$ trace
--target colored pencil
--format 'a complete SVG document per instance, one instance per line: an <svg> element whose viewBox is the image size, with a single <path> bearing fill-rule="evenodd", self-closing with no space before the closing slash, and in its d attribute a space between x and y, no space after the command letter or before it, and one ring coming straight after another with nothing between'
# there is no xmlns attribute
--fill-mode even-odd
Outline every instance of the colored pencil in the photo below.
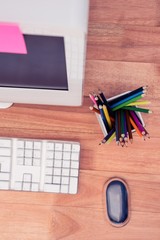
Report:
<svg viewBox="0 0 160 240"><path fill-rule="evenodd" d="M93 103L97 106L98 106L94 96L91 94L89 94L89 96Z"/></svg>
<svg viewBox="0 0 160 240"><path fill-rule="evenodd" d="M106 119L106 117L103 110L103 106L101 105L99 105L100 114L101 116L107 131L108 133L110 130L108 123Z"/></svg>
<svg viewBox="0 0 160 240"><path fill-rule="evenodd" d="M129 118L131 124L136 131L139 136L142 137L142 133L141 132L134 121L130 115Z"/></svg>
<svg viewBox="0 0 160 240"><path fill-rule="evenodd" d="M120 135L119 122L118 124L119 120L118 117L119 119L118 113L119 115L119 111L116 111L115 114L115 124L116 138L116 144L119 145L119 139Z"/></svg>
<svg viewBox="0 0 160 240"><path fill-rule="evenodd" d="M149 101L135 101L137 102L132 102L132 103L125 105L128 106L133 106L146 105L152 103Z"/></svg>
<svg viewBox="0 0 160 240"><path fill-rule="evenodd" d="M126 109L124 112L124 137L125 145L126 145L128 141L127 132L127 124L126 113Z"/></svg>
<svg viewBox="0 0 160 240"><path fill-rule="evenodd" d="M141 95L129 100L130 101L127 101L121 104L116 107L112 108L112 111L115 111L123 107L127 104L132 103L130 102L136 101L144 97L146 95L143 94Z"/></svg>
<svg viewBox="0 0 160 240"><path fill-rule="evenodd" d="M130 143L131 142L132 143L133 142L133 138L132 133L131 124L129 118L129 112L128 111L124 111L126 112L126 117L127 129Z"/></svg>
<svg viewBox="0 0 160 240"><path fill-rule="evenodd" d="M111 121L108 110L106 105L103 104L103 108L104 114L105 116L110 129L112 128L112 124Z"/></svg>
<svg viewBox="0 0 160 240"><path fill-rule="evenodd" d="M102 132L105 137L108 133L105 126L100 114L95 113L97 119Z"/></svg>
<svg viewBox="0 0 160 240"><path fill-rule="evenodd" d="M134 111L146 113L152 113L152 111L148 109L141 108L132 106L125 106L121 108L124 109Z"/></svg>
<svg viewBox="0 0 160 240"><path fill-rule="evenodd" d="M92 106L90 106L89 109L94 112L100 114L100 113L99 109L96 108Z"/></svg>
<svg viewBox="0 0 160 240"><path fill-rule="evenodd" d="M124 112L121 108L120 112L121 120L121 134L122 140L124 138L125 134L124 121Z"/></svg>

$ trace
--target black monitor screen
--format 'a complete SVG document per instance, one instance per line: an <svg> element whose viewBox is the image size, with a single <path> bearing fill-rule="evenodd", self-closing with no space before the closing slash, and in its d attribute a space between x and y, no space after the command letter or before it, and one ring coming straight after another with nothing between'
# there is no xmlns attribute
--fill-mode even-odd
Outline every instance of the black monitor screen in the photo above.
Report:
<svg viewBox="0 0 160 240"><path fill-rule="evenodd" d="M26 88L47 89L64 90L68 90L68 85L67 76L65 55L64 38L62 37L43 36L31 35L24 35L24 39L26 44L27 50L27 54L18 54L4 53L0 53L0 87L7 87Z"/></svg>

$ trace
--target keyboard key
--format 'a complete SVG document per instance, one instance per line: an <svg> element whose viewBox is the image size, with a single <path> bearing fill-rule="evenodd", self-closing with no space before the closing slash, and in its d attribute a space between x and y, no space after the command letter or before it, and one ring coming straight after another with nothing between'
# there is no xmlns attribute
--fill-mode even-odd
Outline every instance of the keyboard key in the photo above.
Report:
<svg viewBox="0 0 160 240"><path fill-rule="evenodd" d="M80 145L77 144L73 144L72 147L72 151L75 152L79 152L80 150Z"/></svg>
<svg viewBox="0 0 160 240"><path fill-rule="evenodd" d="M33 166L40 166L40 159L37 159L33 158Z"/></svg>
<svg viewBox="0 0 160 240"><path fill-rule="evenodd" d="M54 176L53 179L53 184L60 184L61 180L61 177L57 176Z"/></svg>
<svg viewBox="0 0 160 240"><path fill-rule="evenodd" d="M10 186L10 185L9 181L0 181L0 189L4 190L8 190Z"/></svg>
<svg viewBox="0 0 160 240"><path fill-rule="evenodd" d="M45 193L46 192L59 193L60 191L60 185L56 184L58 185L54 184L45 184L44 189Z"/></svg>
<svg viewBox="0 0 160 240"><path fill-rule="evenodd" d="M69 177L64 177L63 175L62 180L62 184L64 184L68 185L69 183Z"/></svg>
<svg viewBox="0 0 160 240"><path fill-rule="evenodd" d="M62 159L62 152L58 152L60 151L56 152L55 151L55 155L54 158L57 159Z"/></svg>
<svg viewBox="0 0 160 240"><path fill-rule="evenodd" d="M30 166L32 165L32 158L25 158L25 163L23 164Z"/></svg>
<svg viewBox="0 0 160 240"><path fill-rule="evenodd" d="M10 148L6 148L2 147L0 149L0 156L11 156L11 152Z"/></svg>
<svg viewBox="0 0 160 240"><path fill-rule="evenodd" d="M62 175L61 174L61 168L54 168L53 173L53 175L58 176Z"/></svg>
<svg viewBox="0 0 160 240"><path fill-rule="evenodd" d="M47 146L46 149L49 150L53 151L54 149L54 143L49 142L48 144L47 142Z"/></svg>
<svg viewBox="0 0 160 240"><path fill-rule="evenodd" d="M53 174L53 168L51 167L47 167L45 171L46 174L51 175Z"/></svg>
<svg viewBox="0 0 160 240"><path fill-rule="evenodd" d="M31 189L31 183L23 183L23 190L26 191L30 191Z"/></svg>
<svg viewBox="0 0 160 240"><path fill-rule="evenodd" d="M68 189L69 190L67 185L61 185L61 187L60 192L63 193L68 193Z"/></svg>
<svg viewBox="0 0 160 240"><path fill-rule="evenodd" d="M32 149L30 150L25 150L25 157L29 158L32 157L33 152Z"/></svg>
<svg viewBox="0 0 160 240"><path fill-rule="evenodd" d="M0 156L0 172L10 172L11 164L11 157L5 156Z"/></svg>
<svg viewBox="0 0 160 240"><path fill-rule="evenodd" d="M25 144L25 148L28 149L33 149L33 142L31 141L26 141Z"/></svg>
<svg viewBox="0 0 160 240"><path fill-rule="evenodd" d="M53 181L53 176L51 175L46 175L45 178L45 183L50 183L50 185Z"/></svg>
<svg viewBox="0 0 160 240"><path fill-rule="evenodd" d="M66 160L63 160L63 168L69 168L70 166L70 161Z"/></svg>
<svg viewBox="0 0 160 240"><path fill-rule="evenodd" d="M78 162L79 157L79 153L72 153L71 156L71 160L77 160Z"/></svg>
<svg viewBox="0 0 160 240"><path fill-rule="evenodd" d="M71 177L70 179L69 192L69 193L74 194L78 193L77 192L78 180L78 178L72 177Z"/></svg>
<svg viewBox="0 0 160 240"><path fill-rule="evenodd" d="M62 150L67 151L71 151L71 144L64 144L64 149Z"/></svg>
<svg viewBox="0 0 160 240"><path fill-rule="evenodd" d="M32 191L39 191L39 184L37 183L32 183L31 188Z"/></svg>
<svg viewBox="0 0 160 240"><path fill-rule="evenodd" d="M55 151L62 151L62 143L56 143L55 146Z"/></svg>
<svg viewBox="0 0 160 240"><path fill-rule="evenodd" d="M41 150L41 142L35 141L34 144L34 149L39 150Z"/></svg>
<svg viewBox="0 0 160 240"><path fill-rule="evenodd" d="M41 156L41 152L37 150L34 150L34 155L33 153L34 158L40 158Z"/></svg>
<svg viewBox="0 0 160 240"><path fill-rule="evenodd" d="M5 147L10 148L11 146L11 140L5 139L1 140L3 139L0 139L0 148Z"/></svg>
<svg viewBox="0 0 160 240"><path fill-rule="evenodd" d="M70 172L70 176L73 176L78 177L78 170L76 169L71 169Z"/></svg>
<svg viewBox="0 0 160 240"><path fill-rule="evenodd" d="M60 160L55 160L54 163L54 167L61 168L62 164L62 161Z"/></svg>
<svg viewBox="0 0 160 240"><path fill-rule="evenodd" d="M66 168L62 169L62 175L65 176L69 176L70 174L70 169L64 169Z"/></svg>
<svg viewBox="0 0 160 240"><path fill-rule="evenodd" d="M71 153L69 152L64 152L63 155L63 159L66 160L70 160L71 156Z"/></svg>
<svg viewBox="0 0 160 240"><path fill-rule="evenodd" d="M74 169L79 169L79 162L77 161L73 161L72 159L71 164L71 168L73 169L76 168Z"/></svg>
<svg viewBox="0 0 160 240"><path fill-rule="evenodd" d="M24 141L19 140L21 141L17 141L17 147L20 148L24 148Z"/></svg>
<svg viewBox="0 0 160 240"><path fill-rule="evenodd" d="M10 174L8 173L0 172L0 181L9 181L10 179Z"/></svg>
<svg viewBox="0 0 160 240"><path fill-rule="evenodd" d="M22 182L15 182L14 187L15 190L22 190Z"/></svg>

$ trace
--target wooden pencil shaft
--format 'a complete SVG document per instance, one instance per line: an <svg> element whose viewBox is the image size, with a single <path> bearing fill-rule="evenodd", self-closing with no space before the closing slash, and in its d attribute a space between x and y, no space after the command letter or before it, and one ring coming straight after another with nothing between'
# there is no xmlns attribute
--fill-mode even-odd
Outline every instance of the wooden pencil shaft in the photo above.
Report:
<svg viewBox="0 0 160 240"><path fill-rule="evenodd" d="M130 92L124 94L120 96L115 99L111 100L109 104L111 105L117 102L118 101L120 101L124 99L128 96L130 96L134 94L142 91L146 89L145 85L144 87L141 87L134 90Z"/></svg>
<svg viewBox="0 0 160 240"><path fill-rule="evenodd" d="M140 95L144 94L144 91L140 91L136 93L126 97L123 99L119 101L118 101L110 106L112 107L110 108L113 108L121 104L123 104L123 103L128 101Z"/></svg>
<svg viewBox="0 0 160 240"><path fill-rule="evenodd" d="M127 104L132 103L130 102L136 101L142 98L143 96L144 98L144 94L141 95L136 97L128 101L123 103L123 104L118 105L118 106L113 108L112 111L115 111L123 107Z"/></svg>

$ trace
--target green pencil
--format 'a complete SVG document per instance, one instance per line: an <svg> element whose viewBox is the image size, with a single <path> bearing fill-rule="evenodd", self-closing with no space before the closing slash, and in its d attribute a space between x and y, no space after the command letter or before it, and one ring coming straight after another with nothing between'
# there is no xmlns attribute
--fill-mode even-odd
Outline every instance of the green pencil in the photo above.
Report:
<svg viewBox="0 0 160 240"><path fill-rule="evenodd" d="M125 106L121 108L124 109L134 111L146 113L152 113L152 111L148 109L141 108L132 106Z"/></svg>

